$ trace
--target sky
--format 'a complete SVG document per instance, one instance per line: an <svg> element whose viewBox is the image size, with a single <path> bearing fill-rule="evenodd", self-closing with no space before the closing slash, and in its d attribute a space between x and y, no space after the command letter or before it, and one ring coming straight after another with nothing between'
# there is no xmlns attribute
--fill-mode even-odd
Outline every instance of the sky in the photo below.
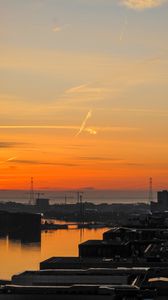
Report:
<svg viewBox="0 0 168 300"><path fill-rule="evenodd" d="M148 188L149 177L152 177L156 189L167 188L168 182L168 53L168 1L159 0L0 0L0 47L1 51L0 64L0 189L27 189L30 185L30 177L34 178L38 189L74 189L83 188L125 190L139 190Z"/></svg>

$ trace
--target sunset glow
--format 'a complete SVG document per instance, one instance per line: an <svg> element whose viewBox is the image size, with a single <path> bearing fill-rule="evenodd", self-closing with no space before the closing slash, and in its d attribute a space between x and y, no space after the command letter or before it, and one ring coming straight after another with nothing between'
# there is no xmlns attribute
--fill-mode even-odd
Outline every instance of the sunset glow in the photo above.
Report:
<svg viewBox="0 0 168 300"><path fill-rule="evenodd" d="M164 31L168 26L168 1L104 0L28 0L0 0L1 26L0 32L1 42L0 76L1 80L0 105L0 189L29 189L30 177L34 177L38 189L73 189L89 187L97 189L145 189L148 184L148 178L153 176L155 188L164 188L168 183L168 142L167 138L168 126L168 38Z"/></svg>

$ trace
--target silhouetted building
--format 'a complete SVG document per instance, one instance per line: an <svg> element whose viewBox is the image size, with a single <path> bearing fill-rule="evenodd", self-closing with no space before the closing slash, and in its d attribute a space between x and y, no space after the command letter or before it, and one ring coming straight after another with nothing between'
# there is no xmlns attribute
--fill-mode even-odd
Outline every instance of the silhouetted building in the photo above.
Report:
<svg viewBox="0 0 168 300"><path fill-rule="evenodd" d="M89 257L85 258L81 257L52 257L40 263L40 270L53 269L78 269L83 268L81 269L96 268L112 268L113 266L113 260L102 258L97 258Z"/></svg>
<svg viewBox="0 0 168 300"><path fill-rule="evenodd" d="M162 208L168 209L168 191L166 190L162 190L164 191L159 191L157 195L158 195L157 197L159 206L164 207Z"/></svg>
<svg viewBox="0 0 168 300"><path fill-rule="evenodd" d="M89 240L85 242L80 244L79 245L79 256L82 257L104 257L108 258L123 257L127 257L131 256L132 252L131 248L131 244L128 242L124 242L113 240L106 241L102 240Z"/></svg>
<svg viewBox="0 0 168 300"><path fill-rule="evenodd" d="M153 202L152 200L151 204L151 211L167 211L168 209L168 191L166 190L162 190L164 191L158 191L157 196L157 202Z"/></svg>
<svg viewBox="0 0 168 300"><path fill-rule="evenodd" d="M4 283L0 290L0 300L11 299L19 300L30 299L35 295L35 299L81 300L104 300L108 299L115 300L142 300L146 299L157 300L167 299L168 291L168 230L166 227L160 228L141 228L115 227L103 234L103 240L95 240L87 241L79 245L79 257L53 257L45 261L40 264L40 271L26 271L20 274L14 275L10 283Z"/></svg>
<svg viewBox="0 0 168 300"><path fill-rule="evenodd" d="M9 213L5 211L0 211L0 233L3 234L7 234L9 229L9 221L10 213Z"/></svg>
<svg viewBox="0 0 168 300"><path fill-rule="evenodd" d="M56 300L54 299L61 300L121 300L142 300L146 299L157 300L161 300L161 299L165 300L166 298L157 297L157 290L147 290L149 289L142 290L136 286L130 285L116 285L82 284L75 284L77 285L59 286L45 286L41 285L35 286L13 285L7 285L0 288L0 300L31 300L34 298L37 300Z"/></svg>
<svg viewBox="0 0 168 300"><path fill-rule="evenodd" d="M39 214L25 213L14 213L0 212L0 232L5 234L9 236L10 239L16 239L21 240L22 243L40 242L41 236L41 215Z"/></svg>
<svg viewBox="0 0 168 300"><path fill-rule="evenodd" d="M50 205L49 203L49 199L43 198L40 198L36 199L36 206L40 211L44 211L48 209Z"/></svg>

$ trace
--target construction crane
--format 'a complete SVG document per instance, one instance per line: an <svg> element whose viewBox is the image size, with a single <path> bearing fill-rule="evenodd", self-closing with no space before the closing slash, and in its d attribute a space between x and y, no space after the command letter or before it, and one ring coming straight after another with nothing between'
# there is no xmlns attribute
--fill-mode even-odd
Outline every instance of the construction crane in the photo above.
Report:
<svg viewBox="0 0 168 300"><path fill-rule="evenodd" d="M63 196L57 196L52 198L55 199L64 199L65 202L63 203L67 204L68 199L73 199L76 197L72 196L66 195L70 193L72 194L72 193L77 195L77 200L76 204L80 204L81 200L80 199L81 195L83 195L83 191L69 190L70 191L65 191L66 194Z"/></svg>
<svg viewBox="0 0 168 300"><path fill-rule="evenodd" d="M149 205L153 199L153 180L151 176L149 179Z"/></svg>
<svg viewBox="0 0 168 300"><path fill-rule="evenodd" d="M151 203L153 200L153 180L151 176L149 179L149 199L148 197L149 204L148 202L149 206L149 210L151 213Z"/></svg>
<svg viewBox="0 0 168 300"><path fill-rule="evenodd" d="M29 204L32 205L33 205L35 200L34 189L34 179L35 178L31 177L30 186L29 200Z"/></svg>
<svg viewBox="0 0 168 300"><path fill-rule="evenodd" d="M30 189L29 193L25 193L28 194L29 194L29 205L35 205L36 196L37 194L37 199L41 198L40 197L40 195L44 195L45 194L41 192L37 192L37 190L35 193L34 186L34 179L35 178L31 177L30 182Z"/></svg>
<svg viewBox="0 0 168 300"><path fill-rule="evenodd" d="M50 199L59 199L59 200L63 199L64 200L64 204L67 205L68 204L68 200L73 199L75 198L71 196L70 196L66 194L63 196L58 196L50 197Z"/></svg>

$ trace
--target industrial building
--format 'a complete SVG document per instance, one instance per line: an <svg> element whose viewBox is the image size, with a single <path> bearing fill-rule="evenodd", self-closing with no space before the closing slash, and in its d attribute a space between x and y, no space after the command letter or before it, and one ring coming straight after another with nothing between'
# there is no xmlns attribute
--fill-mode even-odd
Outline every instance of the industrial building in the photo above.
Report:
<svg viewBox="0 0 168 300"><path fill-rule="evenodd" d="M39 211L43 212L49 209L50 206L49 199L45 198L37 198L36 201L36 207Z"/></svg>
<svg viewBox="0 0 168 300"><path fill-rule="evenodd" d="M1 236L3 234L7 236L11 239L17 239L24 243L35 242L39 242L41 238L41 215L39 214L25 213L16 213L18 212L12 213L0 211L0 232Z"/></svg>
<svg viewBox="0 0 168 300"><path fill-rule="evenodd" d="M119 227L114 227L103 234L103 240L92 240L79 244L79 257L52 257L40 263L40 271L28 271L12 276L11 282L1 283L0 294L0 300L29 300L36 295L36 299L79 300L107 300L166 300L168 296L168 228L166 227L153 228Z"/></svg>
<svg viewBox="0 0 168 300"><path fill-rule="evenodd" d="M132 253L131 248L131 244L128 242L124 242L113 240L108 241L100 240L89 240L79 245L79 256L82 257L103 257L110 258L118 256L125 258L130 257Z"/></svg>
<svg viewBox="0 0 168 300"><path fill-rule="evenodd" d="M157 194L157 202L152 201L151 204L151 210L152 212L159 211L163 212L164 211L168 211L168 191L166 190L161 190L163 191L158 191Z"/></svg>

